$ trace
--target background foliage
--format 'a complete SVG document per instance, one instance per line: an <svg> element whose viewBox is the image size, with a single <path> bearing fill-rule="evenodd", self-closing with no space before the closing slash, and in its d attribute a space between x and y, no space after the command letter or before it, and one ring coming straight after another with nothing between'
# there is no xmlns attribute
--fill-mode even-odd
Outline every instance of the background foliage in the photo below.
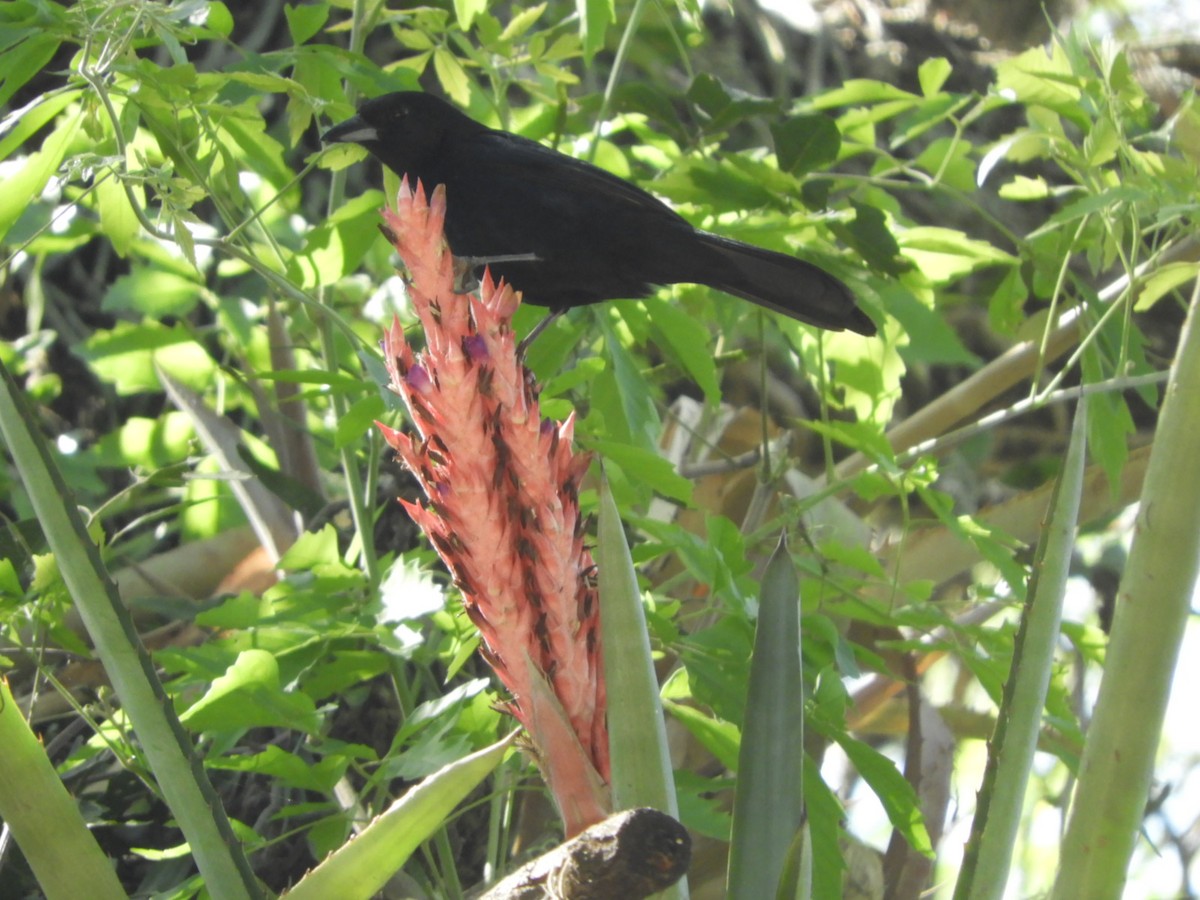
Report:
<svg viewBox="0 0 1200 900"><path fill-rule="evenodd" d="M989 59L969 30L886 26L912 49L883 77L876 36L829 11L823 29L799 31L743 2L736 16L692 3L506 2L245 4L20 0L0 4L0 242L4 267L0 359L16 375L209 773L260 880L281 891L348 838L353 817L380 811L407 786L497 739L508 727L447 580L391 498L411 489L372 427L398 414L380 389L379 324L407 310L378 219L395 181L351 147L321 152L316 135L368 95L421 88L444 94L476 117L581 156L653 190L701 227L815 260L848 282L881 328L878 338L823 334L694 285L648 299L574 311L540 337L529 353L548 415L579 414L578 441L603 458L639 568L672 727L682 818L698 837L692 895L719 897L762 565L784 529L801 573L809 814L815 853L814 895L914 896L929 883L954 883L985 741L1000 705L1047 495L1065 455L1071 388L1093 388L1074 587L1040 724L1039 760L1011 883L1025 894L1048 888L1053 873L1033 832L1037 802L1062 812L1078 764L1124 551L1121 510L1139 495L1163 382L1196 270L1196 119L1188 95L1148 96L1146 56L1069 30L1044 46ZM78 622L16 471L0 458L0 626L7 677L127 890L190 897L200 881ZM555 827L527 761L513 754L413 857L397 890L451 897L553 838ZM34 887L20 854L10 847L1 878L19 896ZM1194 845L1179 837L1179 886L1187 893ZM1195 824L1162 821L1164 841Z"/></svg>

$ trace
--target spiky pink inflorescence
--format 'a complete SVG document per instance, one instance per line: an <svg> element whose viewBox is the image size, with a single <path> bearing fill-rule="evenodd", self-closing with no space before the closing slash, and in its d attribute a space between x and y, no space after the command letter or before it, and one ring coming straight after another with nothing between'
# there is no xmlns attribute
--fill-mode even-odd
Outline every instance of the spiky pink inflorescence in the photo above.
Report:
<svg viewBox="0 0 1200 900"><path fill-rule="evenodd" d="M482 634L482 652L512 697L507 707L528 732L570 835L607 816L608 749L600 652L599 611L592 558L585 548L577 494L589 457L572 452L573 416L560 424L540 418L535 379L519 360L510 320L521 299L509 286L484 277L478 296L456 293L454 261L442 235L446 201L443 187L436 187L428 203L421 183L413 193L405 179L400 191L397 212L383 211L388 234L408 269L408 293L426 332L426 350L414 355L397 320L386 334L383 347L393 390L405 400L420 437L414 438L380 424L384 436L421 483L428 501L404 504L452 572L470 618Z"/></svg>

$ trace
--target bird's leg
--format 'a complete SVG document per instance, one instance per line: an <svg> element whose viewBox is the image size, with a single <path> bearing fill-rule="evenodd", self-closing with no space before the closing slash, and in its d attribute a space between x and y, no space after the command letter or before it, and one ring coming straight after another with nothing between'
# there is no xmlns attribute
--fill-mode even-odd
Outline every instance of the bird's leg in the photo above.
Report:
<svg viewBox="0 0 1200 900"><path fill-rule="evenodd" d="M458 293L468 293L478 287L479 282L474 273L478 268L498 263L519 262L537 262L541 259L534 253L526 253L490 256L455 256L453 266L454 280L453 289Z"/></svg>
<svg viewBox="0 0 1200 900"><path fill-rule="evenodd" d="M479 282L474 273L479 267L493 265L499 263L522 262L537 262L542 260L536 253L515 254L486 256L453 256L454 289L456 293L467 293L478 288ZM555 309L541 320L517 346L518 359L523 359L528 348L540 333L556 319L564 313L566 309Z"/></svg>
<svg viewBox="0 0 1200 900"><path fill-rule="evenodd" d="M528 348L537 337L551 324L565 313L566 308L559 308L553 310L537 323L534 327L519 343L517 347L517 358L523 360L526 352Z"/></svg>

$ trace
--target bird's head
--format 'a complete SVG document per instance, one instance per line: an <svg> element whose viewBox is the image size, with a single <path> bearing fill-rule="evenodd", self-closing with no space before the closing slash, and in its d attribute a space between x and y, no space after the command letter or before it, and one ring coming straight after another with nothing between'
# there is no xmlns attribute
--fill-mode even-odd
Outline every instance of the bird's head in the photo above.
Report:
<svg viewBox="0 0 1200 900"><path fill-rule="evenodd" d="M431 95L418 92L394 92L366 101L360 106L356 115L326 131L321 138L323 143L357 143L399 175L421 176L426 165L438 155L444 138L448 135L483 130L484 127L445 102Z"/></svg>

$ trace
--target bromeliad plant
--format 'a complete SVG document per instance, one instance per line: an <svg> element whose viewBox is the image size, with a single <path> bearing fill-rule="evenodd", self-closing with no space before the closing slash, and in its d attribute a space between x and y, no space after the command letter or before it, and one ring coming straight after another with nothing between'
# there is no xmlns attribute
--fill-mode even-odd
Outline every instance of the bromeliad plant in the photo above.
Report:
<svg viewBox="0 0 1200 900"><path fill-rule="evenodd" d="M540 417L535 381L520 360L511 321L521 297L509 286L485 276L477 297L457 290L455 263L442 233L447 199L439 186L428 199L419 181L415 191L403 182L396 211L385 211L386 232L408 269L408 294L425 330L426 348L416 354L396 320L383 341L391 389L404 399L418 434L414 437L380 424L386 439L421 483L427 501L404 505L433 542L462 593L465 610L482 635L481 651L512 697L507 708L527 730L536 759L558 805L569 837L608 814L609 761L595 568L584 541L577 493L590 457L572 452L573 417L560 424Z"/></svg>

